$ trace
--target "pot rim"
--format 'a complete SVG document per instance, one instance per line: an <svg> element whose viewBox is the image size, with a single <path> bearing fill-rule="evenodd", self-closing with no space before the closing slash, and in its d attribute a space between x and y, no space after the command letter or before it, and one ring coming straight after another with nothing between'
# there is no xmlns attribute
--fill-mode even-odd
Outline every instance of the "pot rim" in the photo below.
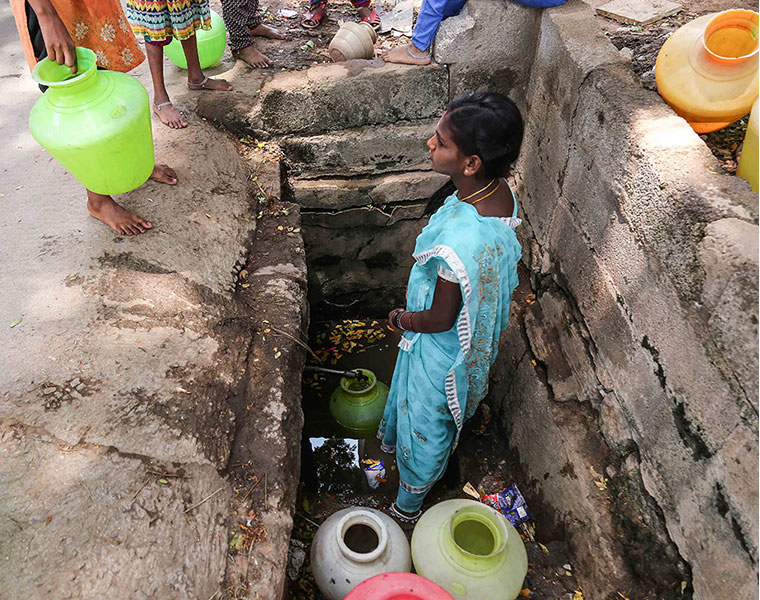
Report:
<svg viewBox="0 0 760 600"><path fill-rule="evenodd" d="M78 67L84 59L90 64L85 71L79 70L75 76L69 76L61 80L47 80L42 77L41 71L47 68L51 64L58 68L62 72L69 68L64 65L59 65L47 57L39 61L35 66L32 72L33 79L39 84L52 88L58 88L68 86L80 82L92 75L90 74L97 70L97 61L95 52L88 48L77 46L76 49Z"/></svg>
<svg viewBox="0 0 760 600"><path fill-rule="evenodd" d="M355 562L365 563L374 561L384 553L388 543L388 531L386 526L378 516L366 509L358 509L349 512L341 518L337 525L336 530L337 544L342 554L351 560ZM367 553L362 553L351 550L344 541L344 537L349 528L355 525L364 525L369 527L375 532L378 537L378 543L375 549Z"/></svg>
<svg viewBox="0 0 760 600"><path fill-rule="evenodd" d="M340 380L340 387L343 391L351 396L362 396L367 394L374 390L377 385L377 379L374 373L367 369L360 368L358 369L353 369L360 371L368 377L371 383L367 388L358 391L349 389L348 383L354 379L343 377Z"/></svg>
<svg viewBox="0 0 760 600"><path fill-rule="evenodd" d="M480 559L485 559L497 556L504 552L509 538L509 531L505 523L505 517L489 507L479 504L474 504L457 509L450 518L448 532L451 542L464 556ZM454 536L455 528L465 520L474 520L484 525L491 533L494 539L494 546L490 554L477 554L467 551L458 544Z"/></svg>
<svg viewBox="0 0 760 600"><path fill-rule="evenodd" d="M732 64L743 62L752 57L757 55L759 51L758 38L758 13L747 9L731 9L715 14L708 22L701 38L702 45L706 53L714 60L722 64ZM747 25L748 29L755 40L755 46L753 50L747 54L741 56L731 57L723 56L712 51L708 46L707 42L710 35L723 28L732 24L738 24Z"/></svg>

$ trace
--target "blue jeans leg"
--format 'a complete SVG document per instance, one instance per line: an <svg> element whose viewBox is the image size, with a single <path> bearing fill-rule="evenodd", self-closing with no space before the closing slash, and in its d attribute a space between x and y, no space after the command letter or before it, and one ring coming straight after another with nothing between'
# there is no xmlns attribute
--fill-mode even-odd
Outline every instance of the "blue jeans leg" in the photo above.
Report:
<svg viewBox="0 0 760 600"><path fill-rule="evenodd" d="M422 51L426 51L431 46L442 20L451 16L457 15L462 9L467 0L423 0L413 32L412 42L416 48Z"/></svg>

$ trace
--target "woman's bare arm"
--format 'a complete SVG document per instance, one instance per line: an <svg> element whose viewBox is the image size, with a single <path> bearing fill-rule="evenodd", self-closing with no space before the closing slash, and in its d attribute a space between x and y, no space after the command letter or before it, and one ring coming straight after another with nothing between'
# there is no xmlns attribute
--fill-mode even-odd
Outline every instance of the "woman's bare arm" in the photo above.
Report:
<svg viewBox="0 0 760 600"><path fill-rule="evenodd" d="M57 12L49 0L28 0L38 19L49 59L61 65L64 64L70 67L72 74L76 74L77 70L76 45L59 16Z"/></svg>
<svg viewBox="0 0 760 600"><path fill-rule="evenodd" d="M458 283L448 281L438 277L436 283L433 301L430 309L412 313L401 314L401 325L406 328L420 333L434 333L446 331L452 328L460 312L462 301L460 287Z"/></svg>

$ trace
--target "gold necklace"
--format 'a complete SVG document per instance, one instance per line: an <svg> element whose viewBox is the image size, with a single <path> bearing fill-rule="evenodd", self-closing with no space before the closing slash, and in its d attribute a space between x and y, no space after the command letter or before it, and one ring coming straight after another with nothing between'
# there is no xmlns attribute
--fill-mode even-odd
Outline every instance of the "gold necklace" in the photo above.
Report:
<svg viewBox="0 0 760 600"><path fill-rule="evenodd" d="M492 179L491 181L482 188L464 198L460 198L460 201L466 201L471 198L482 192L492 185L496 179ZM498 190L498 185L497 188Z"/></svg>
<svg viewBox="0 0 760 600"><path fill-rule="evenodd" d="M473 205L488 197L493 194L499 189L500 185L499 183L496 188L484 196L470 203L472 205Z"/></svg>

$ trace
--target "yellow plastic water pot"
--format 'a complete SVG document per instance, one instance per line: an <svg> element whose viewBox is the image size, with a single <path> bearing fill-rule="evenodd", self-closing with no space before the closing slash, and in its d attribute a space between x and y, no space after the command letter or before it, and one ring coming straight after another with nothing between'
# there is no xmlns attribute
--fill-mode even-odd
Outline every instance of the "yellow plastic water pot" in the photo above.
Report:
<svg viewBox="0 0 760 600"><path fill-rule="evenodd" d="M84 186L94 192L107 195L127 192L140 186L149 178L154 166L154 155L148 95L142 84L132 77L123 73L97 69L95 53L91 49L76 47L78 72L72 76L70 68L45 58L36 65L32 77L39 83L49 87L30 112L29 125L32 136Z"/></svg>
<svg viewBox="0 0 760 600"><path fill-rule="evenodd" d="M758 171L758 163L760 159L758 152L758 119L760 119L760 110L758 106L759 99L756 99L752 107L741 154L738 162L737 175L746 179L750 184L754 192L759 192Z"/></svg>
<svg viewBox="0 0 760 600"><path fill-rule="evenodd" d="M687 120L696 132L705 133L721 129L748 113L758 95L758 12L737 9L702 16L681 27L665 43L658 54L655 70L658 92L675 112Z"/></svg>

